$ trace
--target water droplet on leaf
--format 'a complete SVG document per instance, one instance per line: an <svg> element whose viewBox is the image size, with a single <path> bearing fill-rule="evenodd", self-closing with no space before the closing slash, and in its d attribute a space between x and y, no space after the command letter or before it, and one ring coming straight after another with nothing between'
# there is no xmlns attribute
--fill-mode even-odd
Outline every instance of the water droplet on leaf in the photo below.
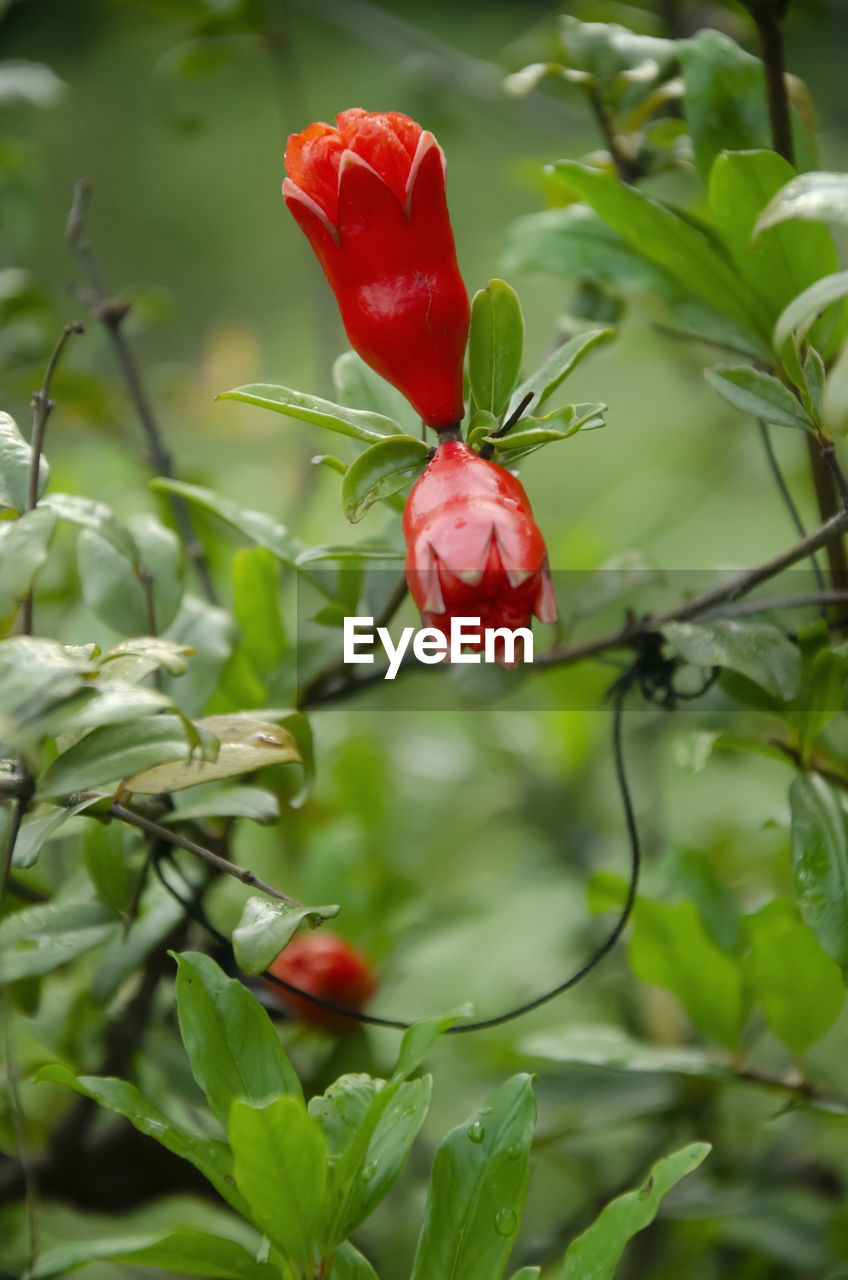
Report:
<svg viewBox="0 0 848 1280"><path fill-rule="evenodd" d="M485 1134L484 1128L479 1121L475 1121L469 1128L468 1135L471 1141L478 1144L483 1141Z"/></svg>
<svg viewBox="0 0 848 1280"><path fill-rule="evenodd" d="M373 1179L377 1171L377 1163L372 1161L365 1164L362 1169L361 1174L362 1179L367 1182Z"/></svg>
<svg viewBox="0 0 848 1280"><path fill-rule="evenodd" d="M514 1210L507 1208L503 1208L496 1213L495 1218L495 1227L499 1234L506 1236L513 1234L517 1226L517 1215Z"/></svg>

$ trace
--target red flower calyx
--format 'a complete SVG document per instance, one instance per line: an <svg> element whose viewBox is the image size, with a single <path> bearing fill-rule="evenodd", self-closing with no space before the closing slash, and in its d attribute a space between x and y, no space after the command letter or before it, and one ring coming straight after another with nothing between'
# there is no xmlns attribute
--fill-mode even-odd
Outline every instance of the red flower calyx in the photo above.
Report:
<svg viewBox="0 0 848 1280"><path fill-rule="evenodd" d="M281 980L310 994L346 1008L360 1011L376 990L377 984L373 968L368 959L341 937L323 929L296 936L269 966L269 972ZM269 984L293 1017L307 1025L335 1035L349 1034L357 1027L356 1020L334 1012L292 992Z"/></svg>
<svg viewBox="0 0 848 1280"><path fill-rule="evenodd" d="M428 426L438 429L457 424L463 416L462 367L470 316L467 293L459 271L445 197L445 159L433 135L402 113L370 113L356 107L337 115L335 127L319 122L288 138L283 199L309 240L337 300L349 340L362 359L404 394Z"/></svg>
<svg viewBox="0 0 848 1280"><path fill-rule="evenodd" d="M448 441L441 444L409 495L403 517L403 530L407 548L406 577L412 595L421 612L424 625L441 632L447 642L451 618L479 617L481 630L528 627L533 613L541 622L554 622L557 612L544 540L533 518L530 503L520 482L503 468L478 456L462 442ZM507 659L503 642L499 638L494 652L501 665L514 665L518 658Z"/></svg>

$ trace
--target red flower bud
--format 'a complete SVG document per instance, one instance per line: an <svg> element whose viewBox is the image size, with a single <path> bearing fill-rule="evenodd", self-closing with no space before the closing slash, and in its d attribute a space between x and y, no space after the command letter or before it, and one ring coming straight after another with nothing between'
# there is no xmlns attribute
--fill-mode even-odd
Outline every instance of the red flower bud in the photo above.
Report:
<svg viewBox="0 0 848 1280"><path fill-rule="evenodd" d="M367 958L343 939L323 929L296 936L271 964L269 971L282 980L311 994L348 1008L360 1010L374 993L377 985L373 969ZM333 1012L274 985L269 984L294 1017L308 1025L336 1035L348 1034L358 1026L355 1020Z"/></svg>
<svg viewBox="0 0 848 1280"><path fill-rule="evenodd" d="M310 242L336 297L350 343L365 361L404 394L428 425L436 428L454 424L463 417L462 366L469 324L469 300L459 272L445 197L445 159L433 135L401 113L378 114L355 108L336 116L336 128L320 122L288 138L283 194L287 205Z"/></svg>
<svg viewBox="0 0 848 1280"><path fill-rule="evenodd" d="M482 629L528 627L533 613L543 622L554 622L557 612L544 541L535 523L528 498L520 482L504 468L481 458L460 441L442 444L409 495L402 520L407 549L406 576L411 593L422 614L424 625L439 630L446 638L453 617L480 617ZM503 642L494 651L505 666Z"/></svg>

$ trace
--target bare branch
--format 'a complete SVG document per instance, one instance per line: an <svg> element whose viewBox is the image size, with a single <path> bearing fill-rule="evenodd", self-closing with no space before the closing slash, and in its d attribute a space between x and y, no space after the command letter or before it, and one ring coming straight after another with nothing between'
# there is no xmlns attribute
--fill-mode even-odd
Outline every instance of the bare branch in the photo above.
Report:
<svg viewBox="0 0 848 1280"><path fill-rule="evenodd" d="M173 459L166 447L150 401L147 396L135 358L123 332L122 323L131 305L110 297L89 242L84 233L84 220L91 189L87 180L79 180L75 187L72 205L66 223L68 239L85 270L88 282L86 300L92 313L104 326L109 336L116 359L133 403L147 443L150 462L159 475L174 479ZM168 494L180 538L193 564L209 603L217 604L217 595L211 577L203 548L196 536L188 504L179 494Z"/></svg>

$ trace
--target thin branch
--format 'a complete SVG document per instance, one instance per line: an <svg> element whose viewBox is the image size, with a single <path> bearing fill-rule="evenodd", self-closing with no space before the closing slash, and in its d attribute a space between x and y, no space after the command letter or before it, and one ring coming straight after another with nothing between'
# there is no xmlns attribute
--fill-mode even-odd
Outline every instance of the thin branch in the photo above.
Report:
<svg viewBox="0 0 848 1280"><path fill-rule="evenodd" d="M186 850L221 871L279 901L285 902L294 907L301 907L301 903L264 882L249 870L238 866L207 848L127 808L123 804L115 803L108 811L106 816L118 819L166 842Z"/></svg>
<svg viewBox="0 0 848 1280"><path fill-rule="evenodd" d="M624 183L630 183L642 175L640 167L623 152L620 141L614 130L600 92L595 85L588 85L586 91L588 100L603 135L607 149L613 161L618 179Z"/></svg>
<svg viewBox="0 0 848 1280"><path fill-rule="evenodd" d="M800 537L806 536L806 530L775 454L768 426L762 419L758 419L758 425L762 442L770 468L784 503L797 532ZM815 556L811 556L810 561L819 591L824 591L825 585L823 574Z"/></svg>
<svg viewBox="0 0 848 1280"><path fill-rule="evenodd" d="M647 617L639 623L629 622L618 631L567 649L554 648L541 655L535 665L543 667L568 665L610 649L631 647L638 636L671 622L690 620L710 611L727 602L735 601L766 581L802 560L848 530L848 511L842 510L794 545L770 560L743 573L709 592L704 593L665 613ZM764 608L771 607L764 601Z"/></svg>
<svg viewBox="0 0 848 1280"><path fill-rule="evenodd" d="M768 2L748 5L758 29L763 63L771 133L773 149L795 167L795 159L788 94L786 90L784 45L781 18L773 4Z"/></svg>
<svg viewBox="0 0 848 1280"><path fill-rule="evenodd" d="M133 403L146 440L151 464L159 474L170 479L174 477L172 456L165 446L154 411L145 391L137 364L122 329L122 324L131 304L110 298L84 229L84 219L91 191L90 183L81 179L76 185L66 227L68 238L87 275L86 300L92 313L104 326L109 336L114 353ZM168 494L179 534L201 583L205 596L210 603L217 604L217 597L202 545L196 537L188 504L179 494Z"/></svg>
<svg viewBox="0 0 848 1280"><path fill-rule="evenodd" d="M53 376L65 346L72 333L83 333L83 326L78 322L65 325L47 364L41 388L32 395L33 419L28 496L28 510L33 510L37 506L41 458L47 422L54 405L49 393ZM33 626L33 593L30 589L21 606L21 635L31 635Z"/></svg>
<svg viewBox="0 0 848 1280"><path fill-rule="evenodd" d="M740 601L734 604L727 604L720 606L720 617L729 618L762 613L772 611L812 607L822 607L835 604L848 603L848 591L825 589L821 591L811 591L751 601Z"/></svg>

